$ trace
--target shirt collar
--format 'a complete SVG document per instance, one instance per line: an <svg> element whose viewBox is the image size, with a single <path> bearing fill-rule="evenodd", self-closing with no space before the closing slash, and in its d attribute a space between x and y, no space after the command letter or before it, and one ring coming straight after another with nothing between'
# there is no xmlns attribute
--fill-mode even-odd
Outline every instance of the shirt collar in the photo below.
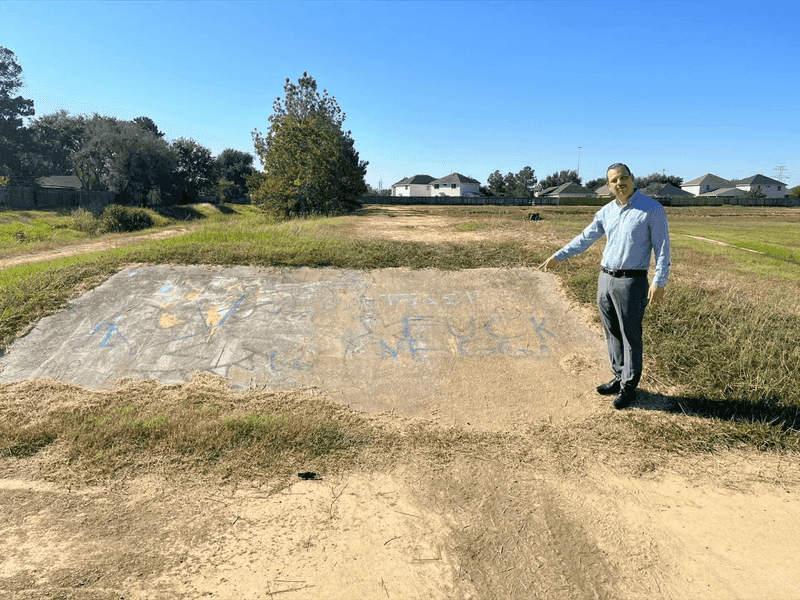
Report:
<svg viewBox="0 0 800 600"><path fill-rule="evenodd" d="M620 209L623 209L632 205L635 200L639 194L639 190L637 187L628 199L627 203L623 206L615 196L614 200L615 202Z"/></svg>

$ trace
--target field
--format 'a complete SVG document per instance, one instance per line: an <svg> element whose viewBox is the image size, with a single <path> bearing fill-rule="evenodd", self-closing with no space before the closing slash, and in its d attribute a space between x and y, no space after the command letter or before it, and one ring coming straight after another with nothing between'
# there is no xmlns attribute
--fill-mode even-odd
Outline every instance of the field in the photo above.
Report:
<svg viewBox="0 0 800 600"><path fill-rule="evenodd" d="M322 597L364 578L359 597L731 598L796 597L800 590L791 555L798 514L800 427L800 265L800 210L747 207L668 208L674 262L665 302L650 309L645 321L646 372L640 387L661 409L614 412L599 400L591 418L570 424L534 422L524 430L444 428L433 423L357 413L339 406L325 391L233 392L216 378L199 375L188 384L164 386L154 382L122 382L116 391L94 391L46 380L0 385L0 497L14 518L62 531L38 550L41 532L6 523L6 539L17 540L16 566L0 572L0 588L25 599L57 594L69 598L134 597L188 597L202 589L219 597ZM536 207L543 220L529 221L530 207L371 207L347 217L275 222L246 207L205 206L153 217L173 237L152 239L159 231L91 238L72 229L69 214L0 214L0 348L4 351L40 319L129 264L195 264L332 267L364 270L397 267L417 269L534 268L588 224L596 207ZM566 302L575 302L596 325L594 293L602 242L557 269ZM269 555L255 529L269 523L275 540L271 562L257 574L244 558L250 548L260 560ZM154 535L172 550L137 548L140 540ZM778 577L752 578L766 555ZM73 562L48 565L47 554L65 549ZM411 563L408 575L391 581L367 573L404 570ZM301 467L324 478L291 485ZM324 571L329 583L300 575L306 570ZM360 543L387 553L382 559L357 549ZM335 568L356 556L362 567ZM25 558L39 566L38 574L22 567Z"/></svg>

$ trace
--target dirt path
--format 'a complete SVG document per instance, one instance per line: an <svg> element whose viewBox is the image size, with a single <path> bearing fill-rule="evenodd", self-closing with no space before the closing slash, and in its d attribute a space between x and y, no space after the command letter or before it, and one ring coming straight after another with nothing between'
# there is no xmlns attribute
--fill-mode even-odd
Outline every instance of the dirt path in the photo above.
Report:
<svg viewBox="0 0 800 600"><path fill-rule="evenodd" d="M113 237L86 243L64 246L50 250L18 255L0 260L0 269L22 264L52 260L59 258L108 250L139 243L143 241L166 239L188 233L190 228L179 228L177 229L167 229L148 234Z"/></svg>
<svg viewBox="0 0 800 600"><path fill-rule="evenodd" d="M586 366L567 362L542 381L518 371L483 374L483 388L463 387L461 397L447 396L451 412L482 416L483 430L500 435L495 448L479 447L444 458L410 454L398 457L366 456L353 471L309 481L260 478L236 482L191 480L179 473L150 468L137 477L94 486L43 475L53 465L69 470L69 461L51 449L29 459L0 459L0 597L17 599L66 598L81 600L214 598L219 599L518 599L794 599L800 598L797 541L800 537L800 468L796 457L748 451L669 457L631 456L624 446L588 444L572 431L585 425L602 438L604 418L625 419L631 412L615 413L606 399L588 390L581 397L582 407L567 420L534 417L509 437L503 390L519 386L549 386L555 397ZM457 231L457 221L443 217L425 221L408 214L399 215L409 233L430 240L489 234ZM372 417L390 428L420 421L433 428L448 424L433 418L428 405L400 416L383 414ZM376 236L398 217L383 216L364 231ZM306 392L284 392L299 403ZM526 444L525 462L514 448ZM336 400L334 390L316 390Z"/></svg>
<svg viewBox="0 0 800 600"><path fill-rule="evenodd" d="M551 598L555 599L797 599L800 595L796 542L800 533L800 505L797 466L792 460L741 453L682 461L658 472L635 476L619 472L599 457L581 473L563 473L557 460L543 455L534 465L483 457L478 451L444 463L412 458L389 469L363 467L352 473L297 483L278 489L257 481L226 485L180 482L159 473L102 487L67 487L21 476L0 478L0 556L0 591L10 598L139 599L217 598L235 600L264 598L329 599Z"/></svg>

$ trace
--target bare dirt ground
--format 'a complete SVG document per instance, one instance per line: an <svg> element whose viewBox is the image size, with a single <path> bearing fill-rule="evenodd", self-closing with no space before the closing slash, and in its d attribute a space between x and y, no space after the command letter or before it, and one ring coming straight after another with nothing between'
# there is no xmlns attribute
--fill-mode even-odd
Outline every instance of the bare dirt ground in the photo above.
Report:
<svg viewBox="0 0 800 600"><path fill-rule="evenodd" d="M482 429L497 436L493 444L439 456L410 452L398 456L364 455L355 467L310 481L277 479L258 472L246 481L204 480L151 465L134 478L86 483L53 448L30 458L0 460L0 597L18 599L59 598L84 599L381 599L497 598L608 599L800 599L797 541L800 537L800 467L796 456L749 451L664 456L646 452L634 454L605 436L604 423L630 413L613 411L608 400L588 390L572 422L531 419L527 429L508 434L504 409L488 411L483 398L464 393L458 411L482 419ZM360 221L363 235L430 241L483 239L498 232L458 230L461 219L419 216L402 206ZM380 426L402 430L415 421L433 428L442 426L421 406L419 414L370 416ZM491 376L495 402L502 406L504 391L519 385L547 385L558 391L559 381L519 381L519 372ZM552 376L565 382L583 370L597 368L577 359ZM327 390L282 392L298 403L311 393L329 397ZM186 385L224 385L217 381L199 379ZM14 388L8 383L2 391L8 399ZM48 394L28 400L41 403Z"/></svg>

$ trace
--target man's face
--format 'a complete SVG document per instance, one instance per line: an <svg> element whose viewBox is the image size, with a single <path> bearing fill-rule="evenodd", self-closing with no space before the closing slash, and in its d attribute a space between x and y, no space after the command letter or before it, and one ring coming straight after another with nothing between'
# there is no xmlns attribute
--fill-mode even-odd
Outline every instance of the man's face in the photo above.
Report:
<svg viewBox="0 0 800 600"><path fill-rule="evenodd" d="M627 201L633 193L634 189L633 184L633 176L623 168L616 168L608 171L607 176L608 181L607 186L621 203L627 203Z"/></svg>

